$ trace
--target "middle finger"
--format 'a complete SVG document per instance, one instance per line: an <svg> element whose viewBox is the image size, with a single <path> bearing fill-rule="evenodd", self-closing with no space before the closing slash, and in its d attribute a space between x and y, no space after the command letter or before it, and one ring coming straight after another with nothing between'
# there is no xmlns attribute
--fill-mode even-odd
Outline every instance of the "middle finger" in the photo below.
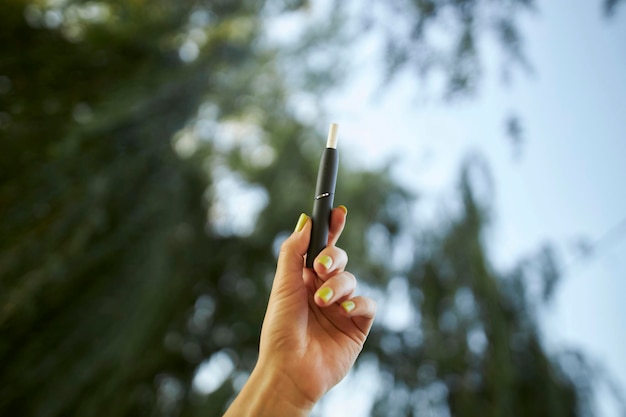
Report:
<svg viewBox="0 0 626 417"><path fill-rule="evenodd" d="M347 254L343 249L333 246L326 246L316 258L314 262L314 269L319 278L323 281L325 281L334 274L344 271L347 264L348 258Z"/></svg>

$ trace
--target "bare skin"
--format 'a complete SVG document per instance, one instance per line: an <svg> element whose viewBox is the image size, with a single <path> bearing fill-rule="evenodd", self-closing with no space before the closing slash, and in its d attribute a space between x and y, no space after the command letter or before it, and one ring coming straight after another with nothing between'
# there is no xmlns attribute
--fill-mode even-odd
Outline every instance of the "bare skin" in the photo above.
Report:
<svg viewBox="0 0 626 417"><path fill-rule="evenodd" d="M308 416L316 402L343 378L351 368L361 350L372 325L376 310L376 304L371 298L355 296L356 278L345 270L348 259L346 252L335 246L345 224L347 211L343 206L332 210L328 245L316 258L313 270L305 268L305 258L310 236L312 223L308 217L301 217L293 233L282 245L265 319L262 328L258 362L248 381L226 413L225 417L253 416L258 417L291 417Z"/></svg>

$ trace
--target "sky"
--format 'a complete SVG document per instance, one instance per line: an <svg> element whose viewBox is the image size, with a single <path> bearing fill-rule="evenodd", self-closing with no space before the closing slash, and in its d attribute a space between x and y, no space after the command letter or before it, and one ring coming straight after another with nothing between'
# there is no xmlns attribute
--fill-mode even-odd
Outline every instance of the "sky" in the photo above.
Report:
<svg viewBox="0 0 626 417"><path fill-rule="evenodd" d="M512 83L504 85L499 75L499 56L486 46L485 79L477 97L451 106L422 99L411 76L400 76L383 95L379 93L379 70L365 51L357 62L349 83L327 98L329 121L338 122L341 147L350 157L347 162L363 167L376 166L394 156L398 157L393 173L402 183L420 190L426 201L415 214L427 219L443 204L451 204L460 163L468 153L479 152L487 162L493 182L493 221L488 234L488 243L495 267L505 270L522 257L537 251L546 242L557 248L565 272L552 303L541 310L539 317L546 347L553 352L571 348L581 349L596 367L602 368L626 391L626 304L622 299L626 291L626 194L623 183L626 176L626 12L623 6L611 20L601 14L600 1L552 0L539 2L539 11L523 20L522 30L530 63L534 66L532 74L516 73ZM517 158L504 130L504 120L513 111L521 118L524 140ZM364 410L347 409L339 394L331 393L322 415L366 415ZM600 416L618 416L617 411L605 385L599 385L598 402ZM592 257L583 258L573 249L582 239L595 245ZM352 377L344 385L354 384L359 378Z"/></svg>

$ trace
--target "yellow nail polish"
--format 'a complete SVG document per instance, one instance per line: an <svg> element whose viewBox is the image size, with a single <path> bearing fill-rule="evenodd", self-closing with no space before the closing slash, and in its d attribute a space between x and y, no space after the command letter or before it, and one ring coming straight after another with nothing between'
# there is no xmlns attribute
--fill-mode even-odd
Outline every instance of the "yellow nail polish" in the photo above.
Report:
<svg viewBox="0 0 626 417"><path fill-rule="evenodd" d="M327 270L332 266L333 260L330 256L326 255L322 255L324 256L319 257L317 261L319 263L323 265Z"/></svg>
<svg viewBox="0 0 626 417"><path fill-rule="evenodd" d="M328 303L332 297L334 293L332 289L328 287L323 287L325 288L321 288L317 293L317 296L321 299L326 303Z"/></svg>
<svg viewBox="0 0 626 417"><path fill-rule="evenodd" d="M345 212L343 213L347 215L348 211L346 206L342 205L341 205L339 206L338 207L338 208L343 210Z"/></svg>
<svg viewBox="0 0 626 417"><path fill-rule="evenodd" d="M302 213L299 218L295 228L295 232L299 232L303 229L305 225L308 220L308 216L306 214Z"/></svg>
<svg viewBox="0 0 626 417"><path fill-rule="evenodd" d="M341 304L342 308L347 312L345 313L350 313L356 306L354 302L349 300L342 302Z"/></svg>

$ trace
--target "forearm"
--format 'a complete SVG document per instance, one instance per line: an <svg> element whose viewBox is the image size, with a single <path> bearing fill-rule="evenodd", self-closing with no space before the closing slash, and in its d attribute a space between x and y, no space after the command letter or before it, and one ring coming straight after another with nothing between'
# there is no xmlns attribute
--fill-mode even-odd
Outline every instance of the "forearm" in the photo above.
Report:
<svg viewBox="0 0 626 417"><path fill-rule="evenodd" d="M253 372L241 391L223 417L308 417L314 404L305 400L300 396L293 392L293 384L285 378L275 372L265 370L258 366Z"/></svg>

